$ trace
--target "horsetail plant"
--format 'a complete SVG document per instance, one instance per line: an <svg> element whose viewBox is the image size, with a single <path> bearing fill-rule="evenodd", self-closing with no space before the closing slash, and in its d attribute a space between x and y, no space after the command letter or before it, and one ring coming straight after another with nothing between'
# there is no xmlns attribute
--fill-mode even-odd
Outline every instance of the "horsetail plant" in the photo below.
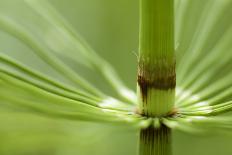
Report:
<svg viewBox="0 0 232 155"><path fill-rule="evenodd" d="M12 36L25 45L48 66L68 82L58 80L32 68L2 52L0 54L0 108L7 106L11 109L21 109L25 113L30 112L48 117L104 123L109 123L113 125L127 125L140 131L139 150L139 155L171 155L172 131L174 129L191 133L204 133L216 128L221 132L229 132L232 127L232 119L230 113L225 113L232 110L232 74L231 69L232 51L232 22L227 20L232 14L232 0L207 0L203 2L199 0L140 0L140 24L137 84L137 92L129 89L121 80L114 68L83 40L70 24L66 21L52 5L45 0L24 0L22 1L38 15L43 24L39 32L43 41L39 41L28 29L14 20L9 14L0 13L0 30ZM118 95L118 97L113 97L100 90L79 74L63 59L76 59L76 63L100 74ZM54 48L52 42L56 44L59 48ZM222 29L221 23L225 25Z"/></svg>

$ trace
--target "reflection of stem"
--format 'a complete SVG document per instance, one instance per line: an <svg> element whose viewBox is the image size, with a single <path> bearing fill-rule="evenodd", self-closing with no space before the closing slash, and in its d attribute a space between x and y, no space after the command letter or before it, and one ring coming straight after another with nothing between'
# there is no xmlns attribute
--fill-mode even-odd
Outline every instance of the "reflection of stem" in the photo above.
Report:
<svg viewBox="0 0 232 155"><path fill-rule="evenodd" d="M171 129L165 126L161 126L161 127L157 129L153 127L150 127L146 129L141 129L140 134L140 144L139 155L172 155L171 140Z"/></svg>

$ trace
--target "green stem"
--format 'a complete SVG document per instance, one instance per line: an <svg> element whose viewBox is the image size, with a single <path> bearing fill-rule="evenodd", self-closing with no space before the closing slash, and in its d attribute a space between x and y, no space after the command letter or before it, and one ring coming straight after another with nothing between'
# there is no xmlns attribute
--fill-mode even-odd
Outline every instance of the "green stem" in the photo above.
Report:
<svg viewBox="0 0 232 155"><path fill-rule="evenodd" d="M176 75L175 66L174 41L174 0L140 0L140 26L139 49L139 57L137 89L139 105L139 110L140 114L149 117L163 117L172 114L175 100ZM161 127L157 129L152 126L146 129L142 129L140 132L140 149L139 151L140 155L171 155L171 129L161 124Z"/></svg>
<svg viewBox="0 0 232 155"><path fill-rule="evenodd" d="M140 132L140 149L139 151L140 155L170 155L172 154L171 141L171 129L165 126L163 126L158 129L153 128L155 127L150 127L146 129L142 129Z"/></svg>
<svg viewBox="0 0 232 155"><path fill-rule="evenodd" d="M174 43L174 0L140 0L140 27L139 50L138 80L138 96L140 104L140 113L145 116L154 117L168 115L172 110L174 106L175 93L176 79L175 66Z"/></svg>

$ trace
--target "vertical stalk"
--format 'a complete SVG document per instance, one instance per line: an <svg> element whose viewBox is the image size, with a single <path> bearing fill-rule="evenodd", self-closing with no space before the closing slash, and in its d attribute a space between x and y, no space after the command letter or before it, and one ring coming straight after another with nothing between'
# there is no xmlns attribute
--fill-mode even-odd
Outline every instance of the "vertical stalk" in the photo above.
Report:
<svg viewBox="0 0 232 155"><path fill-rule="evenodd" d="M140 107L139 107L141 114L151 117L163 116L167 114L172 111L174 105L175 93L176 79L175 66L174 43L174 0L140 0L140 27L139 50L138 81L137 85L139 89L137 89Z"/></svg>
<svg viewBox="0 0 232 155"><path fill-rule="evenodd" d="M175 98L176 76L175 66L174 43L174 0L140 0L140 25L139 48L139 58L137 84L137 92L139 104L139 111L141 115L148 117L161 117L169 115L173 110ZM139 151L140 155L171 155L171 129L163 125L158 129L151 127L140 130L140 147Z"/></svg>
<svg viewBox="0 0 232 155"><path fill-rule="evenodd" d="M140 155L171 155L172 151L171 144L171 129L165 126L161 126L161 127L157 129L152 127L150 127L146 129L142 129L140 132L140 149L139 151Z"/></svg>

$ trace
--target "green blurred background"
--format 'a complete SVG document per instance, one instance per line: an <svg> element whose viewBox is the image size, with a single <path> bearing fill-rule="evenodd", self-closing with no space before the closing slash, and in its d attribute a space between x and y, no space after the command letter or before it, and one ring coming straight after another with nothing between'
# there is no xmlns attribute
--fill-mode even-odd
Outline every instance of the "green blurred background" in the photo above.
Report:
<svg viewBox="0 0 232 155"><path fill-rule="evenodd" d="M6 106L0 106L0 155L120 155L135 155L137 151L139 132L128 127L116 126L74 121L56 120L31 114L12 113L12 111L20 111L20 109L13 109ZM138 0L49 0L60 12L98 53L110 62L116 69L125 82L130 88L135 89L137 59L136 55L138 47ZM173 147L174 155L232 155L232 137L223 134L217 135L218 134L202 135L198 136L174 131L173 138ZM65 82L65 80L58 77L56 72L53 71L48 67L39 59L24 45L12 37L0 31L0 52L3 52L19 60L25 64L60 80ZM24 24L33 34L39 33L35 25L41 20L20 0L0 0L0 12L9 16L20 23ZM71 66L101 89L110 94L115 95L98 75L78 66L73 62L69 62ZM41 38L37 37L42 43ZM7 111L12 114L5 113Z"/></svg>

